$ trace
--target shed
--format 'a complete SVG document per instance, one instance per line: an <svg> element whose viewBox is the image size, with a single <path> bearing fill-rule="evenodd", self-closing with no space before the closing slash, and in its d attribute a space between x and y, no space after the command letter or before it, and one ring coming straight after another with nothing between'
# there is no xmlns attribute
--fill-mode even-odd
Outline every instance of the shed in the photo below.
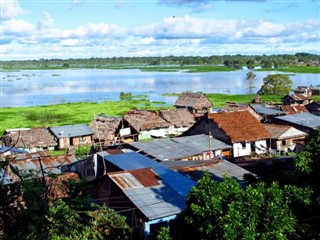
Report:
<svg viewBox="0 0 320 240"><path fill-rule="evenodd" d="M92 139L94 132L94 130L85 124L78 124L74 125L70 125L60 126L51 127L49 128L52 133L58 141L58 145L59 149L65 149L70 147L71 146L91 145L92 143Z"/></svg>
<svg viewBox="0 0 320 240"><path fill-rule="evenodd" d="M308 111L313 114L320 116L320 101L316 101L312 102L308 104L305 106Z"/></svg>
<svg viewBox="0 0 320 240"><path fill-rule="evenodd" d="M281 98L283 106L284 105L298 105L302 104L305 105L313 101L310 95L304 94L288 94Z"/></svg>

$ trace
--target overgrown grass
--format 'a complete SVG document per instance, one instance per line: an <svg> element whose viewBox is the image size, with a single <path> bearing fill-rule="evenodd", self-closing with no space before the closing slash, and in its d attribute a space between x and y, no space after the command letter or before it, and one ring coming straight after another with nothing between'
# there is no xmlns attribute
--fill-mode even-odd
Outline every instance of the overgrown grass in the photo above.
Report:
<svg viewBox="0 0 320 240"><path fill-rule="evenodd" d="M257 71L277 71L284 72L301 73L308 73L319 74L320 72L320 67L316 66L291 66L289 67L271 68L263 68L255 70Z"/></svg>

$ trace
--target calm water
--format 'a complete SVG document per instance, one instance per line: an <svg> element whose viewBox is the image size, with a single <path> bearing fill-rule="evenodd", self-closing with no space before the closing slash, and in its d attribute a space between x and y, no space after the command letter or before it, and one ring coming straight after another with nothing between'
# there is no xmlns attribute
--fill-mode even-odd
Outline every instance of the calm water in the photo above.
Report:
<svg viewBox="0 0 320 240"><path fill-rule="evenodd" d="M177 99L173 97L160 96L164 93L179 93L185 91L201 91L207 93L219 93L242 94L249 93L245 80L247 71L243 70L228 72L193 73L177 72L172 73L154 72L141 72L138 70L79 69L75 70L25 70L18 72L1 72L1 107L10 107L27 106L46 105L59 103L83 101L91 101L100 102L108 100L119 100L120 92L130 92L135 95L138 94L144 94L148 95L150 100L155 101L163 101L172 104ZM320 74L297 74L289 77L293 82L293 89L299 85L315 85L320 84ZM260 88L263 82L263 78L269 74L273 74L278 72L255 72L257 76L253 93L256 93Z"/></svg>

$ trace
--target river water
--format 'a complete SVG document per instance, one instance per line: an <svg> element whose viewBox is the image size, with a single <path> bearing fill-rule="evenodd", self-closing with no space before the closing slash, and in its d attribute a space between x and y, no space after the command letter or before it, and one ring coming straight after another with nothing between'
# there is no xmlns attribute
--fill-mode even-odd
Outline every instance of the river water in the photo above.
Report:
<svg viewBox="0 0 320 240"><path fill-rule="evenodd" d="M246 76L247 70L241 70L229 72L207 72L203 73L171 72L142 72L137 69L121 70L99 69L69 69L67 70L24 70L17 72L1 72L1 90L0 101L1 107L26 107L70 102L89 101L100 102L110 100L119 100L120 92L130 92L134 95L142 94L147 95L149 100L156 101L162 101L172 105L177 97L168 97L161 95L164 93L180 93L184 91L188 91L210 93L245 94L250 93L246 81ZM320 74L293 74L289 76L293 83L293 88L302 85L307 86L320 84ZM278 72L263 72L257 71L255 73L257 77L252 92L256 93L260 88L263 83L263 78L270 74L280 73Z"/></svg>

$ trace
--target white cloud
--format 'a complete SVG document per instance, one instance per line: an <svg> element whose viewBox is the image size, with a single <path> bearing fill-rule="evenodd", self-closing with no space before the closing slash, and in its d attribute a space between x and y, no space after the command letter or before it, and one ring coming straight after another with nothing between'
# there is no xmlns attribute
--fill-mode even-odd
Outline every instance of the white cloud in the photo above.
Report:
<svg viewBox="0 0 320 240"><path fill-rule="evenodd" d="M31 24L23 20L10 19L12 20L5 21L3 22L2 27L2 37L5 37L9 35L20 36L26 36L33 32L34 30L34 26Z"/></svg>
<svg viewBox="0 0 320 240"><path fill-rule="evenodd" d="M21 8L20 4L15 0L7 1L5 1L1 0L1 14L0 19L8 19L13 18L21 14L23 14L28 13L28 11Z"/></svg>
<svg viewBox="0 0 320 240"><path fill-rule="evenodd" d="M54 21L53 19L48 12L43 12L44 18L42 20L38 21L37 25L37 29L40 31L47 31L52 29L56 26L54 26Z"/></svg>

